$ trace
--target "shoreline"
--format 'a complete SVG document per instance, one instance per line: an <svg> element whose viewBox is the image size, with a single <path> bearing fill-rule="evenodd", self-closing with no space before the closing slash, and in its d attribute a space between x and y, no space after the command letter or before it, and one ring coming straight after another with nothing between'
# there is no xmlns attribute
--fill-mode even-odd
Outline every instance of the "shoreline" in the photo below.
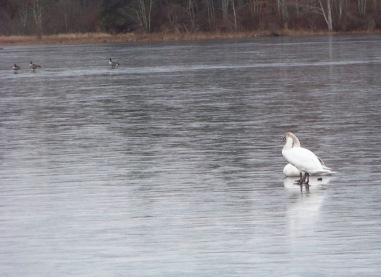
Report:
<svg viewBox="0 0 381 277"><path fill-rule="evenodd" d="M35 36L25 35L18 35L4 36L0 35L0 46L34 45L43 44L85 44L108 43L148 42L149 41L191 41L208 40L231 39L240 39L261 37L282 36L313 36L336 35L348 35L371 34L381 34L381 31L377 30L373 32L364 31L340 32L316 31L316 32L305 30L282 30L277 32L264 31L252 32L208 32L186 33L163 33L141 34L131 33L121 34L93 33L76 33L49 35L46 35L39 39Z"/></svg>

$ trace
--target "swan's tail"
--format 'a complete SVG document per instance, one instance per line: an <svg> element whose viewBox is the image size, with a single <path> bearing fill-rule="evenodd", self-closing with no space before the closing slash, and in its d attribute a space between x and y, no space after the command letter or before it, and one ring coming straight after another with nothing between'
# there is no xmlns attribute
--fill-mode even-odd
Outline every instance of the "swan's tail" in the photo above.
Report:
<svg viewBox="0 0 381 277"><path fill-rule="evenodd" d="M323 169L313 173L313 175L332 175L336 173L337 172L332 171L330 168L323 166Z"/></svg>
<svg viewBox="0 0 381 277"><path fill-rule="evenodd" d="M331 171L332 169L331 168L324 165L322 165L322 166L324 170L328 170Z"/></svg>

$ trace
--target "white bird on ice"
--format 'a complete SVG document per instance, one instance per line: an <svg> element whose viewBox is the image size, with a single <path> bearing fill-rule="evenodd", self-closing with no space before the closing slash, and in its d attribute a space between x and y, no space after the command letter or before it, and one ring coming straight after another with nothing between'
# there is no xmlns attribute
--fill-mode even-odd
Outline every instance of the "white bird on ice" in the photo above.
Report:
<svg viewBox="0 0 381 277"><path fill-rule="evenodd" d="M300 172L299 171L296 167L289 163L283 168L283 174L287 177L295 177L300 176ZM316 174L317 175L330 175L334 173L335 172L330 171L330 169L324 165L323 159L322 161L319 157L317 157L319 160L323 168L329 170L327 172ZM299 140L294 134L290 133L292 135L293 141L293 146L291 147L296 148L301 147L300 141Z"/></svg>
<svg viewBox="0 0 381 277"><path fill-rule="evenodd" d="M307 185L309 182L309 175L334 174L331 170L323 165L322 165L321 161L314 153L307 149L300 146L300 142L294 134L287 132L284 137L284 140L286 143L282 150L282 154L287 161L292 165L298 169L300 178L300 184L306 183ZM299 147L292 147L296 141L297 145L299 142ZM306 173L303 179L303 173Z"/></svg>

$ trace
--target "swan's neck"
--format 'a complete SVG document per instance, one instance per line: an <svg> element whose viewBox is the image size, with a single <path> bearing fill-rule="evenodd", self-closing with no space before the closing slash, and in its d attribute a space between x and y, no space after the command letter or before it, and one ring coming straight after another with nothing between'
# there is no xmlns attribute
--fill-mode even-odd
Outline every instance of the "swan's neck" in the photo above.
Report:
<svg viewBox="0 0 381 277"><path fill-rule="evenodd" d="M301 147L301 145L299 139L292 133L287 134L292 138L293 142L293 147Z"/></svg>
<svg viewBox="0 0 381 277"><path fill-rule="evenodd" d="M296 136L293 140L293 147L301 147L300 141L299 141L297 137Z"/></svg>
<svg viewBox="0 0 381 277"><path fill-rule="evenodd" d="M283 152L284 150L288 150L292 148L293 146L293 139L290 137L286 137L286 143L283 148Z"/></svg>

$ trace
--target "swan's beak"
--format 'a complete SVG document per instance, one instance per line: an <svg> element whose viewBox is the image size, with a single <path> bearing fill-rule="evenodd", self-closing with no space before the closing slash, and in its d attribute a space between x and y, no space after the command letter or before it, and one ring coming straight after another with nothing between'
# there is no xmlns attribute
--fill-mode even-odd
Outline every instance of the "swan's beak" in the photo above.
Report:
<svg viewBox="0 0 381 277"><path fill-rule="evenodd" d="M284 143L286 141L286 137L284 135L283 140Z"/></svg>

